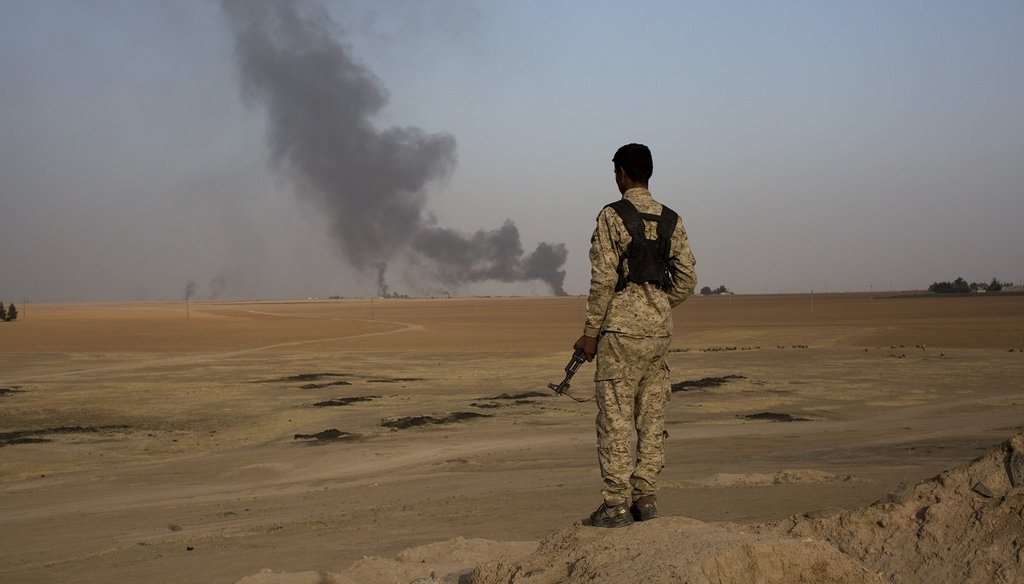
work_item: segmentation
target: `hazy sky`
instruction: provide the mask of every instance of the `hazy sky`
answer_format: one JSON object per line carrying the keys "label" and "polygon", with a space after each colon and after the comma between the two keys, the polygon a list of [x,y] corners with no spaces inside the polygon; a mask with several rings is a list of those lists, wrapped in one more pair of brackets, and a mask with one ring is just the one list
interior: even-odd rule
{"label": "hazy sky", "polygon": [[[649,144],[656,159],[651,191],[683,216],[697,260],[698,284],[750,293],[924,288],[936,280],[1024,280],[1024,2],[931,0],[634,2],[445,0],[325,1],[338,44],[386,92],[387,102],[370,117],[375,128],[411,127],[454,138],[454,166],[429,178],[419,196],[423,223],[471,236],[514,222],[527,254],[542,242],[567,246],[565,290],[585,294],[589,282],[588,245],[597,211],[617,197],[610,158],[618,146],[633,141]],[[232,26],[220,3],[212,0],[0,0],[0,302],[180,299],[191,280],[199,298],[265,298],[376,294],[379,273],[358,268],[339,241],[338,225],[289,173],[272,164],[267,107],[242,91]],[[551,293],[545,282],[440,284],[425,277],[414,256],[388,264],[387,284],[398,293]]]}

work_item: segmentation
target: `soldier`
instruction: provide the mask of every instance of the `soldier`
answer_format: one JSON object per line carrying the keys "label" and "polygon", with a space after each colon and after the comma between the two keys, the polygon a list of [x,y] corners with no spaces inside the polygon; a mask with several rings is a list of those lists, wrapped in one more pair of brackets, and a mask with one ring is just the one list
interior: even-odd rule
{"label": "soldier", "polygon": [[590,516],[592,526],[617,527],[656,517],[656,478],[664,466],[664,410],[670,396],[669,369],[665,359],[673,328],[671,309],[685,300],[695,287],[695,263],[682,222],[672,210],[653,199],[647,185],[654,169],[650,150],[640,143],[622,146],[613,157],[615,180],[623,199],[601,209],[591,241],[592,276],[584,332],[573,346],[588,362],[596,358],[597,446],[605,502]]}

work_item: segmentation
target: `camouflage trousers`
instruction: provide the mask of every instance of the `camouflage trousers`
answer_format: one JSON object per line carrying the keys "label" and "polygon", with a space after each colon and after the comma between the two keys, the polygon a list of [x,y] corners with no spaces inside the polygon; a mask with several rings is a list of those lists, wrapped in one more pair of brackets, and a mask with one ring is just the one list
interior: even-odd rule
{"label": "camouflage trousers", "polygon": [[664,412],[670,396],[669,371],[665,358],[670,342],[670,337],[639,338],[604,332],[600,338],[596,358],[597,445],[600,468],[604,484],[602,493],[609,506],[627,503],[641,496],[655,494],[656,478],[664,466]]}

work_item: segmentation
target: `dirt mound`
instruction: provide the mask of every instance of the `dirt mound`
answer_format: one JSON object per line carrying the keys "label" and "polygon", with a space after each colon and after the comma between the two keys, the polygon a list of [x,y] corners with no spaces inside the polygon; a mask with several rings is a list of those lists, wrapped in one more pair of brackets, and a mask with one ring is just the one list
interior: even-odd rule
{"label": "dirt mound", "polygon": [[685,518],[664,518],[622,529],[606,530],[577,526],[548,537],[532,555],[497,561],[478,567],[471,580],[473,584],[516,582],[540,584],[567,582],[691,582],[791,582],[824,583],[889,581],[895,584],[918,584],[926,582],[988,583],[1024,583],[1024,489],[1021,485],[1024,462],[1024,434],[1019,434],[966,466],[957,467],[913,486],[903,484],[883,499],[865,508],[847,511],[811,512],[777,523],[748,526],[703,523]]}
{"label": "dirt mound", "polygon": [[813,518],[800,516],[759,528],[760,533],[810,538],[828,542],[847,555],[896,584],[930,582],[995,583],[1024,583],[1024,489],[1012,486],[1015,466],[1024,451],[1024,434],[1019,434],[968,465],[957,467],[911,487],[902,484],[885,498],[865,508]]}
{"label": "dirt mound", "polygon": [[497,542],[488,540],[458,537],[450,540],[420,546],[404,550],[395,558],[366,557],[356,562],[348,569],[340,573],[318,571],[296,572],[275,572],[267,569],[237,581],[236,584],[440,584],[457,584],[466,580],[474,567],[498,557],[512,557],[526,554],[536,548],[536,542]]}
{"label": "dirt mound", "polygon": [[[643,582],[647,584],[690,583],[828,584],[1015,583],[1024,582],[1024,434],[1019,434],[968,465],[958,467],[915,485],[902,484],[882,500],[862,509],[811,512],[779,522],[759,525],[709,524],[683,517],[665,517],[615,530],[576,525],[550,535],[538,545],[459,538],[406,550],[395,559],[364,558],[342,573],[311,572],[284,574],[265,571],[242,580],[237,584],[405,584],[414,583],[477,584],[550,584]],[[806,470],[794,472],[798,479],[824,480],[836,477]],[[774,481],[781,477],[764,475]]]}
{"label": "dirt mound", "polygon": [[512,557],[479,566],[468,580],[471,584],[505,584],[512,581],[523,584],[555,584],[581,582],[611,584],[642,581],[646,584],[707,583],[723,584],[774,583],[869,584],[883,580],[824,542],[750,533],[737,526],[706,524],[691,518],[667,517],[618,529],[602,529],[577,525],[549,536],[533,554],[517,558]]}
{"label": "dirt mound", "polygon": [[408,584],[412,582],[439,582],[454,584],[464,581],[474,567],[498,557],[523,555],[536,548],[536,542],[498,542],[481,539],[470,539],[459,537],[450,540],[411,548],[400,553],[395,560],[375,557],[364,558],[351,566],[343,575],[361,583],[370,584]]}
{"label": "dirt mound", "polygon": [[317,571],[295,572],[290,573],[280,572],[265,569],[256,574],[239,579],[235,584],[360,584],[340,574]]}

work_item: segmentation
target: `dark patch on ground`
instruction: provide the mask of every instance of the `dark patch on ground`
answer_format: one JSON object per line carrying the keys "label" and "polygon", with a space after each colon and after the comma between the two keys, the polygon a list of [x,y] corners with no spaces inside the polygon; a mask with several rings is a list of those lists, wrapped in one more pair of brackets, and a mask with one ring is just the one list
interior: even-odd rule
{"label": "dark patch on ground", "polygon": [[344,397],[318,402],[311,405],[314,407],[325,407],[346,406],[355,403],[370,401],[379,398],[379,396],[354,396],[352,397]]}
{"label": "dark patch on ground", "polygon": [[[554,397],[555,394],[532,391],[523,393],[511,395],[506,393],[501,394],[497,396],[480,398],[478,399],[495,401],[502,400],[525,400],[530,398],[543,397]],[[533,402],[525,402],[529,404]]]}
{"label": "dark patch on ground", "polygon": [[354,434],[340,431],[334,428],[332,428],[313,434],[294,434],[294,440],[303,440],[315,442],[332,442],[353,439],[358,436]]}
{"label": "dark patch on ground", "polygon": [[492,417],[491,415],[472,412],[455,412],[439,418],[432,416],[415,416],[381,420],[380,426],[396,429],[405,429],[427,425],[436,425],[447,424],[466,420],[479,418]]}
{"label": "dark patch on ground", "polygon": [[[471,402],[471,406],[485,409],[490,408],[507,407],[517,405],[525,405],[536,404],[536,401],[529,399],[517,399],[514,401],[507,401],[503,403],[495,402]],[[493,399],[503,399],[510,400],[513,398],[490,398]]]}
{"label": "dark patch on ground", "polygon": [[20,430],[9,432],[0,432],[0,447],[17,444],[44,443],[52,441],[46,436],[64,434],[89,433],[99,433],[130,429],[125,425],[112,425],[108,426],[89,427],[75,426],[64,426],[30,430]]}
{"label": "dark patch on ground", "polygon": [[749,420],[763,420],[781,422],[811,421],[808,418],[798,417],[786,413],[764,412],[750,414],[739,417]]}
{"label": "dark patch on ground", "polygon": [[402,382],[421,381],[423,378],[407,377],[402,378],[375,378],[367,380],[368,383],[395,383]]}
{"label": "dark patch on ground", "polygon": [[[515,405],[525,405],[537,403],[531,398],[542,398],[555,397],[557,394],[532,391],[516,394],[503,393],[496,396],[478,398],[481,400],[491,400],[489,401],[472,402],[470,405],[474,407],[485,409],[503,407]],[[505,403],[496,403],[498,402],[507,402]]]}
{"label": "dark patch on ground", "polygon": [[20,393],[23,391],[18,389],[12,388],[3,387],[1,388],[0,389],[0,396],[5,395],[13,394],[14,393]]}
{"label": "dark patch on ground", "polygon": [[319,373],[306,373],[293,375],[269,380],[256,381],[253,383],[271,383],[320,381],[326,378],[339,377],[347,377],[349,374],[332,372],[321,372]]}
{"label": "dark patch on ground", "polygon": [[704,389],[718,387],[732,380],[746,379],[746,377],[741,375],[727,375],[723,377],[707,377],[696,380],[688,380],[671,384],[671,390],[673,393],[683,391],[689,391],[695,389]]}
{"label": "dark patch on ground", "polygon": [[346,385],[351,385],[350,381],[340,380],[324,383],[314,383],[306,384],[299,386],[299,389],[307,390],[324,388],[326,387]]}
{"label": "dark patch on ground", "polygon": [[696,349],[702,352],[717,352],[740,351],[747,351],[760,350],[760,346],[745,346],[741,347],[735,346],[718,346],[714,347],[707,347]]}

